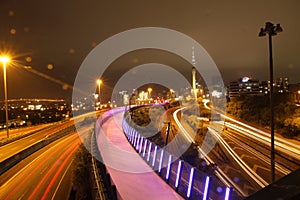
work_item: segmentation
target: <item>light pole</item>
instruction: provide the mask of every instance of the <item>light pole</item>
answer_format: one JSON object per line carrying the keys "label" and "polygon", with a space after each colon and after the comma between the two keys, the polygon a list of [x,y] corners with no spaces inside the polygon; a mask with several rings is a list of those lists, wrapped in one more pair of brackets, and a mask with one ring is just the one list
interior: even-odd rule
{"label": "light pole", "polygon": [[7,92],[6,75],[6,62],[7,64],[10,60],[11,59],[7,56],[0,56],[0,62],[2,62],[3,66],[4,86],[4,90],[5,112],[6,126],[7,138],[9,138],[9,134],[8,121],[8,107]]}
{"label": "light pole", "polygon": [[266,36],[268,33],[269,43],[269,55],[270,79],[270,106],[271,118],[270,122],[271,134],[271,179],[273,183],[275,180],[275,154],[274,135],[274,114],[273,95],[273,65],[272,46],[272,36],[274,36],[278,33],[283,31],[282,27],[278,23],[275,27],[271,22],[266,22],[265,27],[260,29],[259,36],[260,37]]}
{"label": "light pole", "polygon": [[102,82],[102,80],[101,79],[97,79],[97,82],[96,80],[98,87],[98,100],[100,103],[100,89]]}
{"label": "light pole", "polygon": [[166,125],[167,123],[166,133],[166,137],[165,146],[167,146],[168,142],[169,135],[170,131],[170,128],[171,122],[165,122]]}

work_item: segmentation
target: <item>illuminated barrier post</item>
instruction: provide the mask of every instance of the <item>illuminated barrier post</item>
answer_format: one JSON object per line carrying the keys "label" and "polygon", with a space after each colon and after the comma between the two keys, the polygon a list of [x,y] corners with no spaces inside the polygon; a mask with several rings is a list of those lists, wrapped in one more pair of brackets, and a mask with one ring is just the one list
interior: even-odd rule
{"label": "illuminated barrier post", "polygon": [[129,139],[130,143],[132,143],[133,138],[133,134],[131,128],[129,131],[130,138]]}
{"label": "illuminated barrier post", "polygon": [[160,175],[162,167],[164,159],[164,149],[161,149],[160,159],[159,164],[158,172]]}
{"label": "illuminated barrier post", "polygon": [[167,169],[166,176],[166,182],[169,183],[169,181],[172,165],[172,155],[170,154],[169,156]]}
{"label": "illuminated barrier post", "polygon": [[151,152],[152,148],[152,144],[150,141],[149,149],[148,150],[147,161],[149,164]]}
{"label": "illuminated barrier post", "polygon": [[181,176],[182,170],[183,161],[181,160],[180,160],[178,165],[176,177],[175,186],[177,193],[178,191],[178,190],[180,183]]}
{"label": "illuminated barrier post", "polygon": [[138,134],[138,138],[136,143],[135,146],[135,147],[138,152],[139,147],[139,143],[141,138],[140,134]]}
{"label": "illuminated barrier post", "polygon": [[205,187],[203,193],[203,200],[207,200],[209,196],[209,190],[210,182],[210,178],[211,177],[207,176],[205,182]]}
{"label": "illuminated barrier post", "polygon": [[130,137],[130,142],[132,142],[133,138],[133,133],[131,128],[127,131],[129,131]]}
{"label": "illuminated barrier post", "polygon": [[144,147],[142,156],[145,157],[147,146],[147,144],[148,140],[146,138],[144,141]]}
{"label": "illuminated barrier post", "polygon": [[133,145],[135,138],[135,133],[136,132],[132,131],[132,135],[133,135],[131,143]]}
{"label": "illuminated barrier post", "polygon": [[226,187],[225,197],[224,200],[229,200],[231,195],[232,188],[230,187]]}
{"label": "illuminated barrier post", "polygon": [[156,144],[154,151],[154,153],[152,161],[152,166],[154,169],[156,161],[157,150],[157,146]]}
{"label": "illuminated barrier post", "polygon": [[139,148],[139,154],[141,154],[143,146],[143,139],[145,138],[141,137]]}
{"label": "illuminated barrier post", "polygon": [[132,129],[131,133],[132,131],[132,137],[131,144],[133,144],[135,138],[135,134]]}
{"label": "illuminated barrier post", "polygon": [[127,128],[123,127],[124,130],[127,138],[129,141],[130,137],[130,133],[128,132],[128,128],[126,127]]}
{"label": "illuminated barrier post", "polygon": [[134,136],[133,132],[134,131],[130,130],[130,143],[132,144]]}
{"label": "illuminated barrier post", "polygon": [[133,136],[131,144],[133,145],[136,137],[136,133],[133,129],[132,132]]}
{"label": "illuminated barrier post", "polygon": [[193,187],[194,179],[195,168],[193,166],[190,171],[189,181],[188,186],[187,195],[186,193],[187,198],[190,198],[191,196]]}
{"label": "illuminated barrier post", "polygon": [[125,129],[126,132],[127,138],[130,142],[131,138],[131,132],[129,131],[127,126],[126,125],[126,131]]}
{"label": "illuminated barrier post", "polygon": [[134,148],[137,140],[137,132],[135,130],[135,135],[133,144]]}
{"label": "illuminated barrier post", "polygon": [[124,122],[124,119],[123,121],[123,128],[125,132],[128,139],[129,139],[128,125]]}

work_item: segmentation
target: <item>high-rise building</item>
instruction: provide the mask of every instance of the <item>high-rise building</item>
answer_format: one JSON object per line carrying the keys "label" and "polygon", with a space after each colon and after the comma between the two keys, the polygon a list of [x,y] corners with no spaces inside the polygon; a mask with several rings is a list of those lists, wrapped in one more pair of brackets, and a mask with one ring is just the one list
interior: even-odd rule
{"label": "high-rise building", "polygon": [[260,84],[258,80],[247,77],[242,77],[244,78],[241,78],[236,81],[234,81],[230,82],[230,84],[228,88],[229,90],[229,97],[236,97],[242,95],[260,95]]}
{"label": "high-rise building", "polygon": [[274,90],[275,88],[274,92],[283,93],[288,92],[289,90],[289,79],[286,77],[282,78],[277,78],[274,82]]}
{"label": "high-rise building", "polygon": [[[258,80],[247,77],[243,77],[236,81],[234,81],[230,82],[230,84],[228,88],[229,98],[247,94],[248,95],[262,95],[269,94],[270,90],[270,81],[265,81],[259,82]],[[284,93],[289,92],[289,79],[287,78],[278,78],[274,81],[273,85],[274,89],[274,93]]]}

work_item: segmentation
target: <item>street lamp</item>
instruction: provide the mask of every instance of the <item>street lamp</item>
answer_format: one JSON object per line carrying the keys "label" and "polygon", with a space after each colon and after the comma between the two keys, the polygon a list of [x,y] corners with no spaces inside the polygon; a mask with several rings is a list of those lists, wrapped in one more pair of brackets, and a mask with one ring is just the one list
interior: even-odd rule
{"label": "street lamp", "polygon": [[0,56],[0,63],[1,61],[3,65],[4,81],[4,95],[5,101],[4,99],[5,103],[5,112],[6,126],[7,138],[9,138],[8,120],[8,107],[7,92],[6,75],[6,63],[10,62],[10,58],[7,56]]}
{"label": "street lamp", "polygon": [[283,31],[282,27],[278,23],[275,27],[271,22],[266,22],[265,27],[260,29],[259,36],[260,37],[266,36],[268,33],[269,43],[269,55],[270,79],[270,103],[271,119],[270,123],[271,129],[271,174],[272,182],[276,181],[275,180],[275,155],[274,136],[274,114],[273,95],[273,82],[274,84],[273,77],[273,66],[272,47],[272,36],[274,36],[278,33]]}
{"label": "street lamp", "polygon": [[166,137],[165,146],[167,146],[168,142],[169,135],[170,131],[170,128],[171,122],[165,122],[163,123],[167,124],[166,133]]}
{"label": "street lamp", "polygon": [[98,100],[100,103],[100,87],[102,83],[102,80],[101,79],[97,79],[97,82],[96,80],[98,87]]}

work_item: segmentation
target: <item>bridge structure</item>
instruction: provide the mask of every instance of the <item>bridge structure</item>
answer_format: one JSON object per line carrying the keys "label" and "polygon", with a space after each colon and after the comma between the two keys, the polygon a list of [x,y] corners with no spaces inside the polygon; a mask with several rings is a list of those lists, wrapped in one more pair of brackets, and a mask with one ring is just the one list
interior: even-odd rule
{"label": "bridge structure", "polygon": [[230,186],[226,185],[214,177],[208,175],[169,153],[165,149],[160,147],[146,138],[127,123],[123,117],[124,113],[124,109],[119,108],[108,111],[99,118],[96,124],[95,129],[97,146],[101,155],[101,160],[105,165],[117,190],[118,199],[211,199],[222,199],[226,200],[233,199],[241,199]]}

